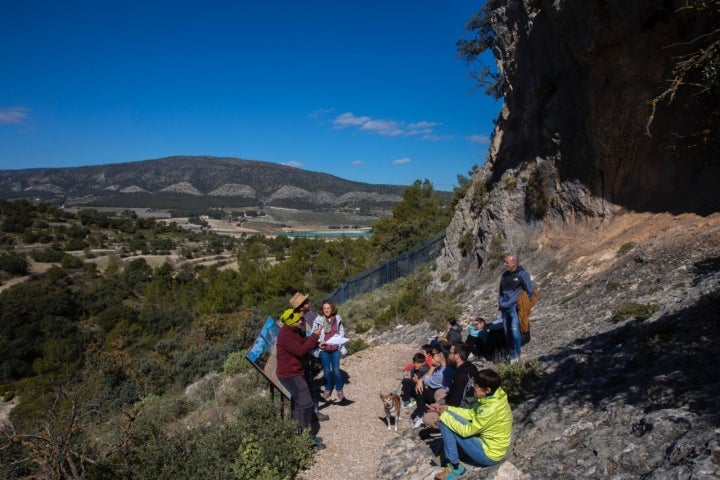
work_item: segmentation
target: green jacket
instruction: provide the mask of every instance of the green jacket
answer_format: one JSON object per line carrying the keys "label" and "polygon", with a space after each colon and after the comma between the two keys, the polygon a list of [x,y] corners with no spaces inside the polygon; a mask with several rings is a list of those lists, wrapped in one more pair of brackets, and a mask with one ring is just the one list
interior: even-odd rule
{"label": "green jacket", "polygon": [[[449,406],[447,411],[440,415],[439,420],[461,437],[477,436],[480,440],[486,455],[493,461],[500,461],[505,455],[510,444],[513,418],[506,394],[500,386],[493,395],[487,396],[480,400],[471,408],[454,407]],[[468,424],[463,424],[448,412],[452,412],[470,421]]]}

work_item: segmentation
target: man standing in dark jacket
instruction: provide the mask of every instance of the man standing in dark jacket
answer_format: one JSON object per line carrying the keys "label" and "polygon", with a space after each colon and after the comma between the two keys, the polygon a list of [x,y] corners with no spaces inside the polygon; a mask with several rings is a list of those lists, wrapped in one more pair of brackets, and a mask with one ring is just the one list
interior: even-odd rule
{"label": "man standing in dark jacket", "polygon": [[438,428],[439,408],[442,404],[457,407],[467,407],[471,406],[463,403],[468,394],[473,394],[473,385],[472,380],[478,368],[472,363],[467,360],[469,353],[466,345],[461,342],[454,342],[450,347],[448,358],[448,364],[456,369],[446,396],[439,399],[436,391],[436,402],[427,406],[428,411],[423,417],[423,423],[427,426],[433,428]]}
{"label": "man standing in dark jacket", "polygon": [[[292,309],[286,309],[280,318],[283,325],[279,331],[276,343],[277,359],[276,374],[280,382],[291,395],[292,405],[292,415],[302,430],[309,428],[312,419],[313,405],[309,387],[306,381],[304,372],[305,358],[309,351],[317,346],[319,340],[320,326],[315,327],[309,336],[305,335],[300,313]],[[326,448],[319,438],[312,436],[313,448],[319,449]]]}
{"label": "man standing in dark jacket", "polygon": [[520,325],[517,308],[517,298],[524,289],[532,301],[534,294],[533,286],[529,274],[518,263],[517,255],[513,253],[508,253],[503,256],[505,271],[501,277],[498,301],[499,306],[504,322],[506,339],[508,346],[508,351],[511,364],[519,361],[521,353],[521,338]]}

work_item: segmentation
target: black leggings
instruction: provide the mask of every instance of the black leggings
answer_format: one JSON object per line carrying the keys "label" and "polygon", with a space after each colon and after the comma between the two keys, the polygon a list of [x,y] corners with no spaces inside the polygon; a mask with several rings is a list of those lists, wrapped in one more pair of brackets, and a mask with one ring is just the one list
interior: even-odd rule
{"label": "black leggings", "polygon": [[420,395],[413,388],[413,396],[416,400],[416,407],[410,417],[415,418],[422,417],[427,411],[426,405],[430,404],[435,402],[435,393],[437,389],[430,388],[425,385],[423,391]]}

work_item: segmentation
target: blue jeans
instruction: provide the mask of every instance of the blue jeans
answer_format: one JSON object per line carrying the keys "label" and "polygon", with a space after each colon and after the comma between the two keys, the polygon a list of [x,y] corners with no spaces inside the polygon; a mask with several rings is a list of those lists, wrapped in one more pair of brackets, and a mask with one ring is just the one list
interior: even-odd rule
{"label": "blue jeans", "polygon": [[[481,466],[486,467],[492,466],[498,464],[499,462],[489,459],[485,453],[481,442],[479,438],[475,436],[465,438],[460,436],[443,423],[439,421],[439,426],[442,436],[444,458],[451,463],[456,464],[460,461],[458,447],[472,460]],[[463,424],[469,423],[469,421],[453,412],[447,412]]]}
{"label": "blue jeans", "polygon": [[343,389],[342,377],[340,369],[340,365],[341,353],[339,349],[331,352],[321,351],[319,357],[322,364],[323,372],[325,383],[325,391],[330,393],[333,389],[333,387],[338,391],[342,391]]}
{"label": "blue jeans", "polygon": [[502,314],[504,322],[505,334],[510,358],[519,358],[521,354],[521,339],[520,324],[516,305],[512,306],[502,310]]}

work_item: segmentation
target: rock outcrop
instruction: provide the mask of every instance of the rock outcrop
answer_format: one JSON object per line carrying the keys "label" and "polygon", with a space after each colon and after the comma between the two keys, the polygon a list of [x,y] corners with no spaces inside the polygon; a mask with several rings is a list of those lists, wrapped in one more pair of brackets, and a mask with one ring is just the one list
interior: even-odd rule
{"label": "rock outcrop", "polygon": [[493,251],[493,244],[516,250],[526,243],[528,230],[551,221],[573,222],[600,221],[620,210],[708,214],[720,210],[720,191],[715,184],[720,178],[720,157],[717,138],[720,82],[717,77],[705,79],[707,90],[702,96],[693,87],[681,88],[672,103],[654,101],[667,87],[677,61],[705,45],[699,40],[716,37],[720,11],[716,5],[701,12],[678,1],[644,0],[631,2],[496,0],[490,18],[494,33],[494,48],[506,93],[485,166],[475,175],[473,188],[459,206],[448,234],[448,254],[444,267],[463,271],[479,268]]}

